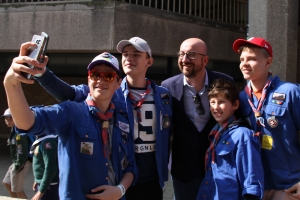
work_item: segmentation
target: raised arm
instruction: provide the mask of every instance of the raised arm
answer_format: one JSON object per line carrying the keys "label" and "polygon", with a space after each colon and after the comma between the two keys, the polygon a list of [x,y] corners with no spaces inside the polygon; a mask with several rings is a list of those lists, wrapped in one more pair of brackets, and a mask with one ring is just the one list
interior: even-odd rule
{"label": "raised arm", "polygon": [[[21,45],[20,53],[18,57],[14,58],[12,63],[4,79],[4,85],[6,92],[8,104],[9,107],[16,126],[21,129],[26,130],[30,129],[34,123],[35,119],[34,113],[30,109],[21,86],[21,82],[32,84],[34,80],[28,80],[20,74],[21,71],[33,74],[37,74],[38,72],[37,70],[26,67],[23,63],[27,63],[39,67],[45,66],[48,61],[48,57],[45,56],[44,63],[40,63],[36,60],[34,60],[29,57],[25,56],[29,47],[36,44],[29,42]],[[13,70],[16,69],[15,68],[23,70],[17,72]]]}

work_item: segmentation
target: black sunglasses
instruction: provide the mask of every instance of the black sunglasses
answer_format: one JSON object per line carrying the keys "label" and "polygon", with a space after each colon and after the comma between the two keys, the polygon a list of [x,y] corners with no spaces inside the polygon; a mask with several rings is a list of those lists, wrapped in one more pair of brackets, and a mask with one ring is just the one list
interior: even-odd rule
{"label": "black sunglasses", "polygon": [[198,105],[196,109],[197,114],[198,112],[198,115],[203,115],[205,114],[205,110],[204,110],[201,100],[201,96],[200,98],[199,94],[195,94],[197,95],[193,96],[194,102],[195,104],[199,104]]}

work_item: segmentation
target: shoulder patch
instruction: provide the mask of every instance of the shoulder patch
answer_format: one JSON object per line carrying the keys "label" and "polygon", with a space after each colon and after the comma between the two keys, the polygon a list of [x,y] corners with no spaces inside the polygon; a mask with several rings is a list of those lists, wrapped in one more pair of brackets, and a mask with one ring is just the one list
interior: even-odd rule
{"label": "shoulder patch", "polygon": [[48,142],[44,144],[44,148],[47,149],[52,149],[52,147],[50,143]]}
{"label": "shoulder patch", "polygon": [[20,134],[17,134],[16,136],[16,140],[20,140],[21,138]]}

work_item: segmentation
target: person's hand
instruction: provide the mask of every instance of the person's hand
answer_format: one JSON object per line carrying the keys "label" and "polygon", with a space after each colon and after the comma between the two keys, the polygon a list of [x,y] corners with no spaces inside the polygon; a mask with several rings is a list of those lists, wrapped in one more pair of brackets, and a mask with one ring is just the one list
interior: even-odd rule
{"label": "person's hand", "polygon": [[288,193],[288,195],[292,196],[297,199],[300,199],[300,182],[297,183],[291,187],[287,189],[283,190],[287,193]]}
{"label": "person's hand", "polygon": [[104,186],[100,186],[93,189],[92,190],[93,193],[102,191],[102,193],[94,194],[87,194],[86,197],[91,199],[102,200],[117,200],[121,198],[122,196],[121,189],[116,186],[102,185]]}
{"label": "person's hand", "polygon": [[42,198],[43,194],[43,192],[42,194],[39,190],[32,198],[31,200],[38,200]]}
{"label": "person's hand", "polygon": [[33,189],[32,187],[33,191],[36,191],[37,187],[37,183],[35,181],[33,184]]}
{"label": "person's hand", "polygon": [[[36,46],[36,44],[31,42],[27,42],[22,44],[20,50],[19,56],[13,59],[12,63],[6,75],[5,79],[5,83],[9,83],[10,84],[15,85],[21,82],[28,84],[33,84],[34,82],[33,80],[29,80],[22,76],[21,72],[32,74],[32,75],[39,74],[40,74],[42,70],[43,72],[48,61],[48,57],[46,55],[43,63],[38,62],[38,61],[26,56],[28,52],[28,48]],[[26,63],[35,66],[39,68],[39,70],[29,68],[23,64]]]}

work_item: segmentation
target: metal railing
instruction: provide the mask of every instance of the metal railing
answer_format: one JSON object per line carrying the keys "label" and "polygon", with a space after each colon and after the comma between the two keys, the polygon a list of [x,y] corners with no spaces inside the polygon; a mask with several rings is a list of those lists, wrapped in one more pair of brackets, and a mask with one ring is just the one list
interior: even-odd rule
{"label": "metal railing", "polygon": [[248,4],[247,0],[117,0],[120,1],[138,5],[145,6],[157,9],[165,10],[170,12],[179,13],[206,19],[219,21],[222,22],[242,26],[246,26],[248,23]]}
{"label": "metal railing", "polygon": [[0,4],[7,4],[22,3],[31,3],[46,2],[62,2],[66,1],[71,2],[88,2],[93,0],[0,0]]}
{"label": "metal railing", "polygon": [[[247,26],[248,22],[248,0],[116,0],[126,3],[139,5],[167,11],[201,18],[205,19],[212,20],[240,26]],[[47,2],[77,2],[98,1],[96,0],[0,0],[0,4],[28,3]]]}

